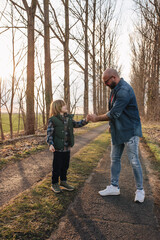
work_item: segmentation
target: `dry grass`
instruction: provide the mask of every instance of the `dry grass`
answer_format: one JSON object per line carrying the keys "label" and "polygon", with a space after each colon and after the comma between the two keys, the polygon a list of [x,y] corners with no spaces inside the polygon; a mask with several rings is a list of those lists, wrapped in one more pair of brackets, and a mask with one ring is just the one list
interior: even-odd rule
{"label": "dry grass", "polygon": [[160,173],[160,123],[148,122],[146,122],[142,124],[143,138],[143,139],[145,143],[148,147],[149,151],[150,150],[154,157],[152,159],[152,163],[153,163],[156,170]]}

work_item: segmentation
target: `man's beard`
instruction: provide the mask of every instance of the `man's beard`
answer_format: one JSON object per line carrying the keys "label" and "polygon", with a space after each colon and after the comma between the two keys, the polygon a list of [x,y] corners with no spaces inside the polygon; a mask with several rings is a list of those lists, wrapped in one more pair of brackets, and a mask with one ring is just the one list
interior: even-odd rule
{"label": "man's beard", "polygon": [[112,89],[114,89],[116,85],[116,82],[112,82],[109,87]]}

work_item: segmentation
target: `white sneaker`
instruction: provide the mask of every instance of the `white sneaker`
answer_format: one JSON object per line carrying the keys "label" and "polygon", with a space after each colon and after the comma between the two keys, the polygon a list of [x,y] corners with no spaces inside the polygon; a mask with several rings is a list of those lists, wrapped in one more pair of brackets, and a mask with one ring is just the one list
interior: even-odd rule
{"label": "white sneaker", "polygon": [[145,193],[144,190],[136,190],[135,195],[136,193],[135,198],[134,202],[135,201],[136,202],[140,202],[140,203],[144,202],[145,197]]}
{"label": "white sneaker", "polygon": [[107,185],[106,189],[99,191],[99,193],[101,196],[116,195],[120,195],[120,189],[119,188],[112,185],[108,186]]}

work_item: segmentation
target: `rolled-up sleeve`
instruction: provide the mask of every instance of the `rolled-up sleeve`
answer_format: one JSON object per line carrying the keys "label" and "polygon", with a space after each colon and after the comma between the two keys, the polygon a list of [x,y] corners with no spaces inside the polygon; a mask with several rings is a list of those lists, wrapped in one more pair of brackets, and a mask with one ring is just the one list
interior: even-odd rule
{"label": "rolled-up sleeve", "polygon": [[116,100],[113,105],[113,106],[109,112],[108,111],[107,115],[111,121],[112,120],[119,118],[121,114],[128,104],[130,100],[130,95],[128,90],[124,89],[120,89],[117,93],[116,96]]}
{"label": "rolled-up sleeve", "polygon": [[47,131],[47,142],[49,145],[53,145],[54,146],[53,138],[54,128],[52,120],[49,119],[49,121]]}

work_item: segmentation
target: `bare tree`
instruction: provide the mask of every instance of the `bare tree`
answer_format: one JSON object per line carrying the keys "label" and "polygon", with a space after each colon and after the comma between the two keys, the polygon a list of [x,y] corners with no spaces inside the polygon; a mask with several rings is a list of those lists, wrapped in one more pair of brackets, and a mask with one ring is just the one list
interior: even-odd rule
{"label": "bare tree", "polygon": [[116,41],[117,43],[117,33],[119,24],[120,16],[116,17],[116,19],[114,15],[116,7],[116,1],[107,1],[100,0],[99,3],[99,13],[97,10],[97,18],[98,20],[96,28],[96,32],[97,40],[94,49],[96,48],[97,52],[97,56],[99,60],[97,65],[97,61],[96,60],[97,68],[97,81],[96,79],[97,84],[97,88],[95,88],[97,91],[97,101],[96,106],[97,104],[97,109],[96,111],[100,113],[104,113],[107,111],[109,92],[105,85],[103,84],[102,86],[102,72],[107,68],[114,68],[118,69],[119,68],[116,62],[118,56],[116,52],[117,46]]}
{"label": "bare tree", "polygon": [[64,49],[64,99],[67,105],[68,110],[70,113],[70,90],[69,73],[69,0],[64,0],[66,1],[62,1],[64,5],[65,9],[65,32]]}
{"label": "bare tree", "polygon": [[[138,58],[138,62],[146,68],[144,72],[142,67],[141,70],[133,63],[132,72],[136,71],[136,77],[132,76],[132,83],[135,84],[136,80],[140,85],[141,79],[146,78],[146,86],[143,93],[146,98],[146,118],[149,120],[160,120],[160,109],[159,105],[160,95],[160,91],[159,87],[160,81],[159,79],[160,75],[159,69],[160,61],[160,27],[159,29],[160,23],[160,5],[158,5],[158,1],[154,0],[145,0],[143,1],[135,0],[136,4],[139,8],[141,16],[140,21],[142,23],[136,26],[141,40],[138,47],[138,54],[135,56]],[[143,94],[139,93],[139,97],[141,100],[140,96]]]}
{"label": "bare tree", "polygon": [[93,64],[93,74],[92,72],[93,76],[93,112],[96,113],[97,106],[96,105],[96,97],[97,99],[96,94],[96,56],[95,49],[96,51],[95,45],[95,41],[96,25],[96,0],[94,0],[93,3],[93,23],[92,38],[92,46],[93,62],[92,60]]}
{"label": "bare tree", "polygon": [[[38,53],[38,49],[36,50],[37,54],[36,54],[38,66],[40,81],[39,89],[38,87],[37,90],[39,94],[38,93],[38,98],[36,99],[37,103],[42,115],[43,128],[46,129],[45,112],[45,90],[43,82],[44,74],[42,69],[42,65],[39,58],[37,57],[39,56]],[[41,90],[41,94],[40,96],[40,92]]]}
{"label": "bare tree", "polygon": [[27,20],[28,40],[28,47],[27,66],[27,80],[26,99],[26,134],[34,134],[35,132],[35,122],[34,103],[34,41],[35,43],[34,35],[35,15],[37,4],[37,0],[32,0],[30,8],[26,0],[22,0],[27,14]]}
{"label": "bare tree", "polygon": [[[24,72],[24,70],[25,68],[22,69],[20,76],[16,79],[16,72],[17,68],[22,61],[26,54],[25,52],[24,54],[24,47],[20,48],[16,53],[15,48],[16,41],[15,38],[17,27],[18,20],[17,23],[14,23],[14,16],[13,5],[11,5],[11,9],[10,16],[11,20],[9,20],[9,21],[11,25],[11,29],[12,45],[11,43],[12,48],[11,53],[12,51],[12,66],[11,83],[11,89],[8,88],[8,90],[7,95],[9,96],[4,103],[5,106],[9,116],[10,130],[10,137],[13,138],[13,127],[12,118],[14,106],[14,99],[18,86],[20,80]],[[9,101],[9,106],[8,104]],[[7,87],[9,87],[8,85]]]}
{"label": "bare tree", "polygon": [[76,84],[75,89],[73,89],[73,94],[72,92],[73,100],[73,104],[71,104],[71,113],[75,114],[78,106],[77,106],[79,101],[82,97],[83,95],[82,94],[78,95],[78,84],[77,86]]}
{"label": "bare tree", "polygon": [[[35,16],[37,4],[37,0],[32,0],[31,2],[31,6],[28,5],[27,0],[22,0],[24,7],[24,8],[21,6],[17,4],[18,3],[12,0],[11,0],[9,1],[13,4],[17,11],[19,13],[23,20],[27,22],[27,37],[28,43],[27,62],[27,80],[26,99],[26,134],[34,134],[35,132],[35,128],[34,130],[35,125],[35,121],[34,104],[34,46],[35,41],[34,37],[35,27]],[[20,13],[19,9],[26,11],[27,17],[27,21],[24,17],[23,14]]]}
{"label": "bare tree", "polygon": [[[108,2],[102,0],[98,2],[94,0],[88,3],[89,15],[86,10],[87,1],[84,2],[76,0],[77,1],[71,1],[72,5],[71,11],[73,15],[77,20],[78,25],[77,30],[78,34],[71,34],[73,41],[74,39],[77,43],[78,54],[81,61],[77,61],[73,56],[75,62],[80,68],[84,74],[84,84],[85,88],[84,97],[84,109],[85,111],[86,99],[88,96],[86,92],[87,91],[86,84],[87,80],[89,86],[89,78],[93,79],[92,91],[93,97],[93,112],[102,111],[103,105],[103,100],[105,96],[106,90],[102,85],[101,79],[103,66],[103,51],[104,51],[103,47],[105,44],[105,51],[108,52],[108,43],[107,34],[105,34],[105,42],[104,41],[104,36],[103,32],[105,31],[105,33],[108,31],[108,27],[110,23],[113,19],[113,12],[114,14],[116,4],[112,5],[114,4],[110,1],[106,1]],[[116,65],[114,63],[116,58],[113,53],[111,61],[112,65]],[[115,45],[116,39],[112,39],[114,40],[113,44],[111,48],[115,51],[116,43]],[[86,23],[86,14],[88,15],[87,25]],[[90,61],[86,60],[87,54],[90,60]],[[109,65],[106,57],[106,66]],[[88,80],[86,76],[87,71],[88,73]],[[87,44],[87,52],[86,49],[86,42]],[[82,25],[80,27],[79,21]],[[115,27],[113,31],[117,30]],[[84,60],[83,57],[83,52],[84,54]],[[85,35],[87,31],[87,36]]]}
{"label": "bare tree", "polygon": [[54,33],[55,37],[59,40],[63,47],[64,57],[64,99],[67,105],[68,110],[70,113],[70,84],[69,75],[70,77],[69,70],[69,29],[70,31],[69,24],[69,0],[61,0],[62,3],[64,7],[65,19],[65,29],[62,28],[61,25],[58,20],[55,9],[51,3],[50,3],[52,15],[56,28],[53,28],[50,24],[50,28],[53,33]]}
{"label": "bare tree", "polygon": [[0,127],[1,135],[1,139],[4,140],[5,139],[4,136],[2,124],[2,119],[1,110],[1,105],[2,107],[1,103],[2,105],[1,99],[2,97],[1,92],[1,88],[2,80],[0,77]]}
{"label": "bare tree", "polygon": [[[131,47],[132,53],[131,75],[131,84],[133,88],[135,91],[137,101],[141,117],[144,117],[145,111],[145,99],[146,85],[147,83],[146,78],[147,80],[146,72],[147,68],[146,67],[148,63],[147,58],[146,60],[147,56],[145,54],[146,48],[146,44],[144,39],[143,38],[143,43],[142,45],[140,41],[139,45],[138,43],[139,49],[135,46],[134,38],[130,36]],[[137,87],[138,85],[138,89]]]}
{"label": "bare tree", "polygon": [[88,113],[88,94],[89,96],[88,87],[89,83],[88,82],[88,0],[86,0],[85,13],[85,25],[84,29],[85,28],[84,32],[85,38],[85,64],[84,81],[84,115],[85,117]]}
{"label": "bare tree", "polygon": [[[20,124],[21,118],[22,118],[24,130],[26,133],[26,116],[24,107],[24,103],[23,99],[25,98],[25,93],[23,88],[21,88],[19,89],[18,100],[19,105],[18,118],[18,132],[17,130],[18,134],[20,129]],[[24,82],[24,79],[23,80]]]}
{"label": "bare tree", "polygon": [[52,100],[52,90],[51,73],[51,67],[50,50],[50,36],[49,19],[49,0],[45,0],[43,1],[44,5],[44,41],[45,59],[45,91],[46,109],[46,120],[48,120],[49,116],[49,112],[50,104]]}

